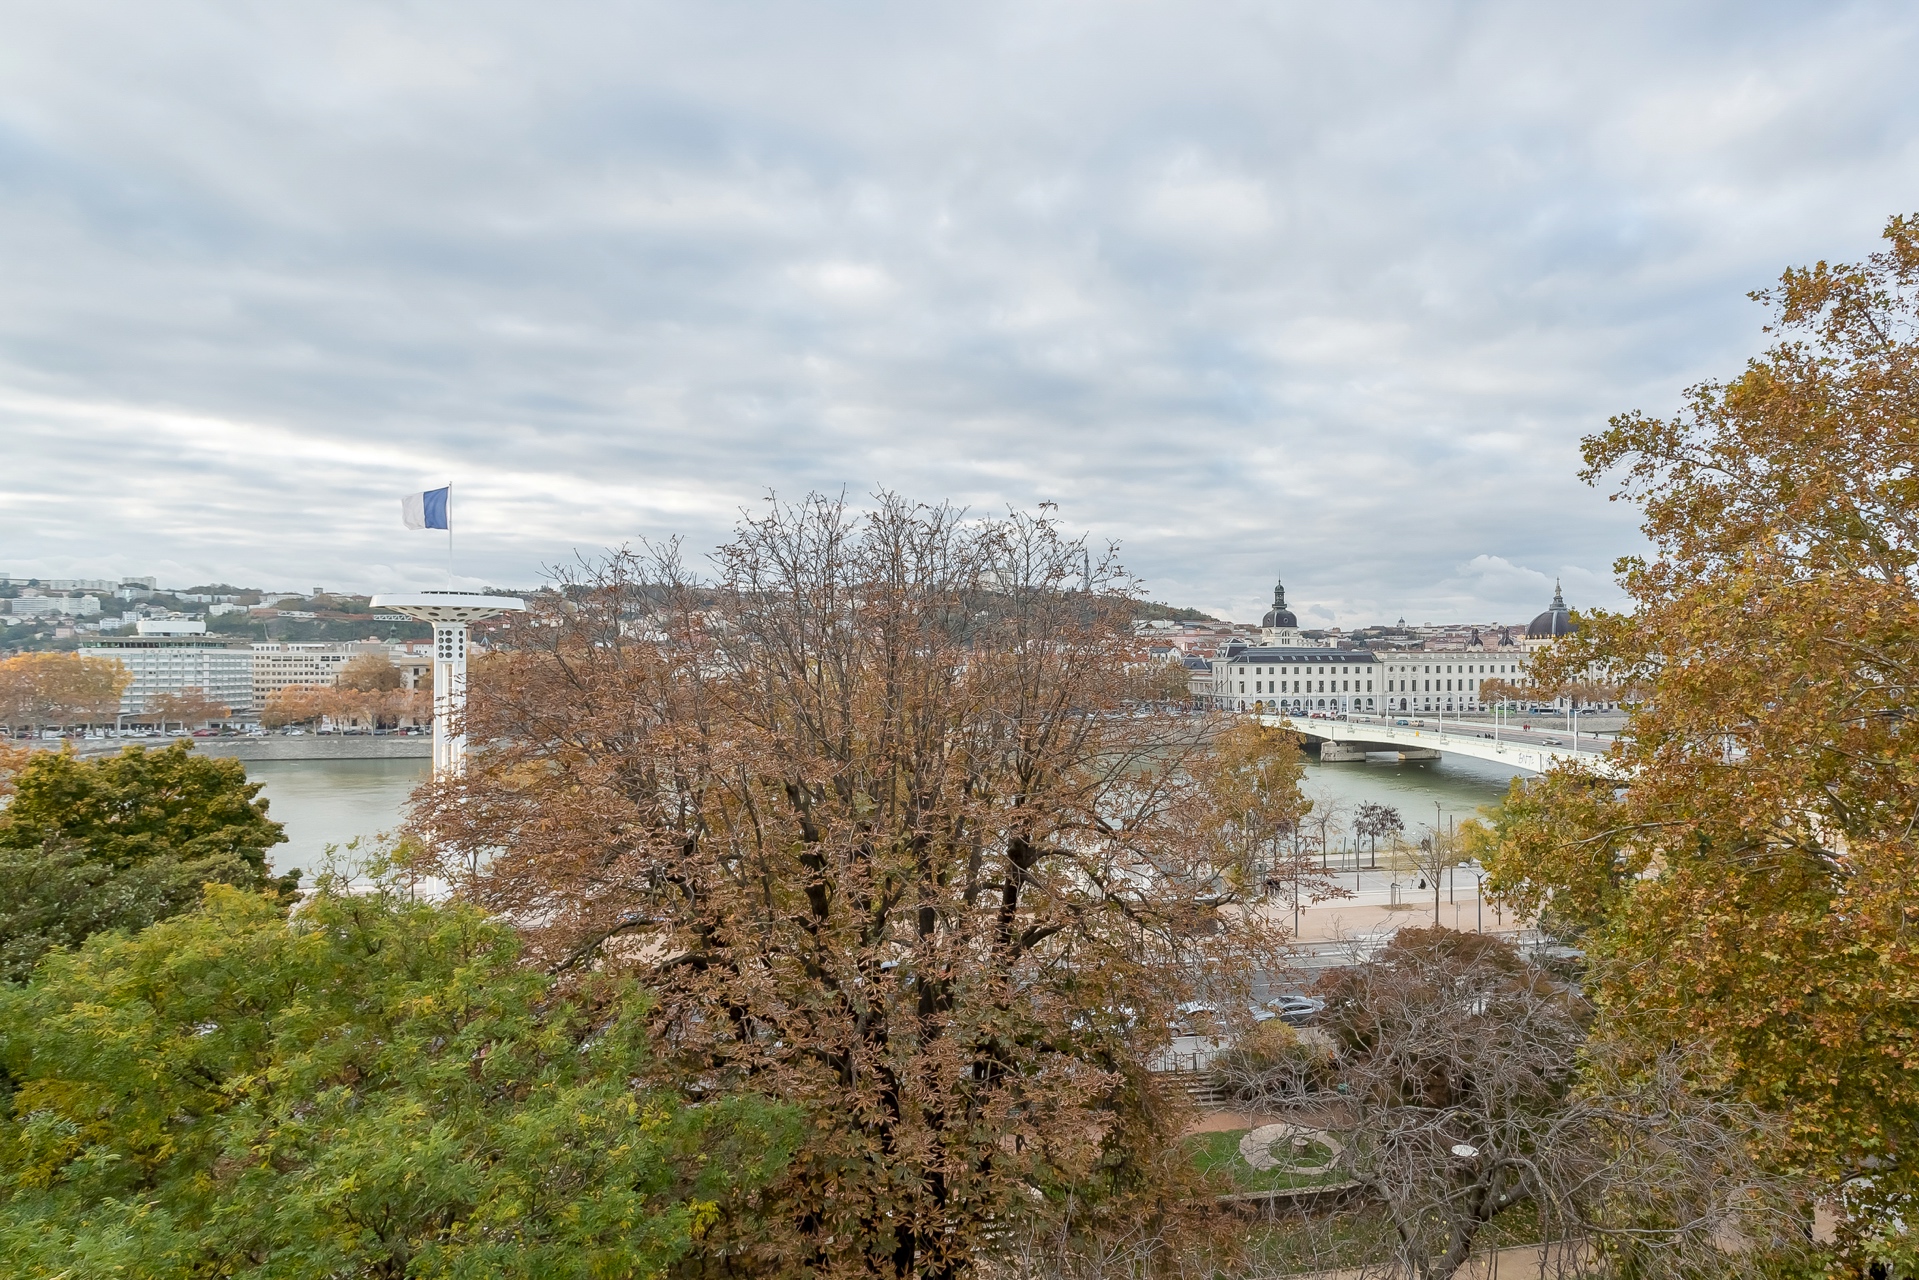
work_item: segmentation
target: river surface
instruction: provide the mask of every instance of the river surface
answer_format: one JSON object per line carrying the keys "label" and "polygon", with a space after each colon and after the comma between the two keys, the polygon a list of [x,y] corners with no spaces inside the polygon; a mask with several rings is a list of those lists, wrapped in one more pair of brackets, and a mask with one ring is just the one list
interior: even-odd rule
{"label": "river surface", "polygon": [[1401,763],[1347,762],[1324,764],[1309,758],[1301,788],[1319,809],[1329,806],[1349,817],[1358,804],[1369,801],[1390,806],[1400,813],[1408,838],[1415,840],[1422,829],[1440,825],[1449,830],[1466,819],[1478,816],[1480,808],[1503,799],[1512,777],[1533,776],[1522,770],[1461,756],[1444,756],[1437,760]]}
{"label": "river surface", "polygon": [[[248,777],[263,784],[271,818],[285,825],[289,840],[268,853],[276,868],[298,867],[310,874],[319,865],[329,844],[343,848],[357,838],[368,849],[381,833],[396,830],[410,791],[431,772],[429,759],[414,758],[382,760],[321,760],[248,762]],[[1441,760],[1398,764],[1355,762],[1327,764],[1308,760],[1302,789],[1319,806],[1331,805],[1348,815],[1363,800],[1386,804],[1399,810],[1410,838],[1436,821],[1449,824],[1475,816],[1479,807],[1500,800],[1516,770],[1463,757],[1446,757]]]}
{"label": "river surface", "polygon": [[[358,838],[362,850],[370,849],[381,834],[395,831],[402,819],[402,810],[412,789],[429,775],[432,761],[426,758],[251,761],[246,764],[249,779],[265,784],[261,797],[269,801],[268,817],[284,825],[288,841],[268,851],[268,858],[277,871],[297,867],[309,876],[322,862],[328,845],[343,849]],[[359,861],[350,854],[342,854],[348,862]]]}

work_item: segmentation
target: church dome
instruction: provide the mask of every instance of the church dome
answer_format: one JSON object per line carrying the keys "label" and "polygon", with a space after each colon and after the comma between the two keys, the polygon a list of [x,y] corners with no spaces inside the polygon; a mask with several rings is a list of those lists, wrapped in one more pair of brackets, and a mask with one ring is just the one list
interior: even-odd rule
{"label": "church dome", "polygon": [[1295,615],[1286,608],[1285,596],[1283,583],[1276,583],[1273,607],[1262,618],[1261,627],[1265,629],[1296,629],[1298,625]]}
{"label": "church dome", "polygon": [[1555,595],[1549,609],[1536,616],[1528,626],[1526,634],[1528,639],[1550,639],[1569,634],[1576,629],[1563,598],[1559,583],[1555,582]]}

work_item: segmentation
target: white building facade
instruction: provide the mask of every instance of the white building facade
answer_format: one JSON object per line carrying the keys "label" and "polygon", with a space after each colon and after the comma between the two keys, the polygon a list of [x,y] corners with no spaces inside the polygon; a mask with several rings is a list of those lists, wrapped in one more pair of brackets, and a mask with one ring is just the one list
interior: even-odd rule
{"label": "white building facade", "polygon": [[19,617],[44,617],[51,616],[96,617],[101,611],[101,602],[97,596],[89,595],[70,596],[33,593],[22,595],[6,602],[10,614]]}
{"label": "white building facade", "polygon": [[80,656],[119,661],[133,675],[119,706],[120,715],[139,715],[159,696],[196,691],[244,716],[255,710],[253,703],[253,656],[247,649],[231,647],[199,637],[140,636],[119,638],[103,638],[80,647]]}
{"label": "white building facade", "polygon": [[427,642],[390,646],[381,642],[314,643],[259,643],[239,648],[204,635],[202,623],[142,622],[135,637],[104,637],[81,646],[80,655],[115,660],[125,665],[133,676],[119,707],[121,715],[140,715],[159,695],[199,692],[228,707],[241,719],[257,715],[274,692],[291,686],[336,687],[343,667],[355,657],[371,653],[390,658],[400,670],[403,688],[431,687],[432,652]]}
{"label": "white building facade", "polygon": [[364,654],[389,655],[389,646],[380,642],[266,642],[252,644],[251,706],[262,710],[273,693],[289,687],[337,687],[341,671],[349,661]]}
{"label": "white building facade", "polygon": [[1311,647],[1245,646],[1231,645],[1223,655],[1213,658],[1210,679],[1211,705],[1219,709],[1269,713],[1338,715],[1377,709],[1378,659],[1369,651]]}
{"label": "white building facade", "polygon": [[1515,685],[1524,679],[1527,655],[1514,645],[1500,649],[1470,647],[1454,650],[1423,650],[1382,654],[1379,661],[1384,697],[1381,709],[1392,712],[1475,712],[1492,709],[1479,697],[1482,684],[1493,680]]}
{"label": "white building facade", "polygon": [[1197,704],[1221,710],[1299,715],[1325,714],[1476,713],[1492,710],[1498,701],[1487,684],[1520,685],[1526,682],[1531,653],[1575,629],[1557,586],[1552,605],[1529,624],[1524,642],[1506,633],[1483,643],[1476,632],[1471,643],[1440,648],[1384,652],[1316,646],[1304,639],[1278,585],[1273,606],[1262,619],[1260,645],[1231,644],[1208,663],[1189,661],[1189,687]]}
{"label": "white building facade", "polygon": [[1274,604],[1261,620],[1259,645],[1230,644],[1211,660],[1209,671],[1195,670],[1188,687],[1208,705],[1221,710],[1331,716],[1376,710],[1379,697],[1378,659],[1372,652],[1314,645],[1303,638],[1295,615],[1287,608],[1282,582],[1275,586]]}

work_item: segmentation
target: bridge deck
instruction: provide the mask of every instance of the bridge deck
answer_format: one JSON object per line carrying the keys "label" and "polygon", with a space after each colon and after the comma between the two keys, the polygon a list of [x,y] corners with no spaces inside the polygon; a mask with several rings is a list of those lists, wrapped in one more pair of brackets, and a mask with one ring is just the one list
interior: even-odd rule
{"label": "bridge deck", "polygon": [[1606,775],[1617,774],[1617,765],[1598,747],[1556,745],[1543,740],[1547,735],[1499,732],[1496,739],[1493,730],[1474,726],[1443,732],[1432,723],[1397,725],[1390,718],[1374,720],[1339,720],[1300,718],[1282,715],[1261,715],[1261,723],[1289,729],[1320,740],[1348,743],[1382,751],[1400,749],[1432,750],[1489,761],[1532,772],[1542,772],[1554,764],[1563,762]]}

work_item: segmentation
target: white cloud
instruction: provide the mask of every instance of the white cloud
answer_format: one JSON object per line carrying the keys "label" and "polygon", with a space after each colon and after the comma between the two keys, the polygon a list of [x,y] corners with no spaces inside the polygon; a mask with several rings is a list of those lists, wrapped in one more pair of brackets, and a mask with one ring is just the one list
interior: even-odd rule
{"label": "white cloud", "polygon": [[873,304],[884,300],[894,293],[894,282],[884,270],[871,264],[845,261],[826,261],[795,269],[794,274],[820,295],[830,301],[854,304]]}
{"label": "white cloud", "polygon": [[1242,247],[1273,232],[1276,222],[1271,198],[1263,184],[1247,176],[1214,172],[1198,157],[1184,156],[1147,190],[1143,202],[1144,221],[1149,230],[1196,248],[1211,250]]}
{"label": "white cloud", "polygon": [[85,0],[12,15],[0,54],[0,492],[6,572],[64,569],[370,588],[445,574],[438,549],[393,527],[397,494],[451,477],[460,496],[462,564],[475,580],[523,581],[575,550],[679,532],[708,547],[765,491],[894,489],[991,508],[1054,498],[1072,522],[1116,539],[1157,596],[1256,617],[1278,572],[1303,615],[1339,620],[1531,617],[1558,576],[1576,605],[1613,601],[1609,563],[1638,547],[1631,510],[1576,482],[1578,437],[1624,408],[1668,409],[1688,382],[1733,371],[1761,340],[1746,293],[1790,263],[1865,254],[1886,215],[1913,208],[1919,157],[1918,20],[1903,6],[1669,5],[1582,12],[1515,5],[996,4],[832,7],[461,3],[152,6]]}

